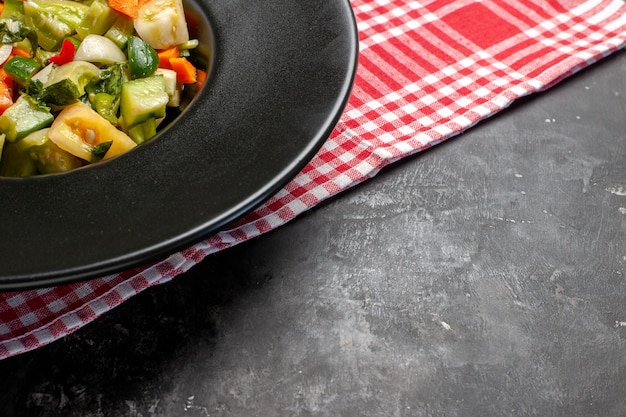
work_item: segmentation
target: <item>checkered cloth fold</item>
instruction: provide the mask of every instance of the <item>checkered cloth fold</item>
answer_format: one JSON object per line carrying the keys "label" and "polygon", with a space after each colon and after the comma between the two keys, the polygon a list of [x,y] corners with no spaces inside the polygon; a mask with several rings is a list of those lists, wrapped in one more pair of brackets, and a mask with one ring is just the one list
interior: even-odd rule
{"label": "checkered cloth fold", "polygon": [[357,21],[360,41],[359,67],[353,92],[343,116],[328,140],[311,162],[287,185],[258,209],[230,227],[189,248],[151,265],[80,283],[44,289],[0,294],[0,359],[45,345],[78,329],[148,287],[166,282],[189,269],[208,255],[279,227],[322,201],[370,178],[387,165],[450,138],[505,108],[520,97],[543,90],[623,47],[626,39],[626,6],[622,0],[352,0]]}

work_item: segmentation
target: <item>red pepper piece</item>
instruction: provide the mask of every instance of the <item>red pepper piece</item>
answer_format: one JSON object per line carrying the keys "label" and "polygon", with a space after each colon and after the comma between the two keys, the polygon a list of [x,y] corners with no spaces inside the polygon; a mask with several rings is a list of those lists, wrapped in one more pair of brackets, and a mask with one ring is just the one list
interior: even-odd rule
{"label": "red pepper piece", "polygon": [[49,58],[49,62],[59,65],[62,65],[70,62],[73,60],[76,50],[74,43],[66,39],[63,42],[59,53]]}

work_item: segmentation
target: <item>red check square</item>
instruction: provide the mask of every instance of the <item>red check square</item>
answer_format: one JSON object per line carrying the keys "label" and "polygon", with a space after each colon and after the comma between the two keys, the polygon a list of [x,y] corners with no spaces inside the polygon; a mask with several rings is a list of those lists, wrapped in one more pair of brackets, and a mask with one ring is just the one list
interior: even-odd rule
{"label": "red check square", "polygon": [[480,3],[474,3],[456,10],[442,17],[442,21],[453,28],[465,38],[479,47],[484,50],[501,42],[512,38],[521,32],[519,28],[511,24],[496,14]]}

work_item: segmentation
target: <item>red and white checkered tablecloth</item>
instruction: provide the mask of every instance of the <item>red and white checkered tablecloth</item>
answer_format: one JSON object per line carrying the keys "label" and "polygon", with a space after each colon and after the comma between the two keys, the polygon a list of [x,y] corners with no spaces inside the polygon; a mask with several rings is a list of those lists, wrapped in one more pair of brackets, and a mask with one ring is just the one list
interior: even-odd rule
{"label": "red and white checkered tablecloth", "polygon": [[626,4],[620,0],[351,0],[359,29],[360,47],[359,67],[351,99],[339,123],[321,150],[296,178],[258,209],[232,226],[189,248],[151,265],[85,282],[45,289],[0,294],[0,359],[43,346],[76,330],[148,287],[168,281],[192,267],[208,255],[276,228],[324,200],[373,176],[384,166],[450,138],[505,108],[520,97],[546,89],[581,69],[622,48],[626,40]]}

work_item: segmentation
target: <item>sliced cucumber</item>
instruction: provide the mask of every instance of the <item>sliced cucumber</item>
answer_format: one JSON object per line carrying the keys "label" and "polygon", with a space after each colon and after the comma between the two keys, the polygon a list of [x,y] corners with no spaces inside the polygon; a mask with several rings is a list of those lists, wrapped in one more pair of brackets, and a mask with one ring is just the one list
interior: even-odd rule
{"label": "sliced cucumber", "polygon": [[25,85],[37,71],[41,69],[41,65],[35,59],[19,56],[13,56],[8,60],[4,66],[4,71],[15,81],[22,85]]}
{"label": "sliced cucumber", "polygon": [[155,75],[126,82],[122,86],[120,107],[121,115],[125,126],[131,127],[152,118],[165,117],[166,107],[169,100],[169,96],[166,91],[163,75]]}
{"label": "sliced cucumber", "polygon": [[6,134],[6,139],[11,142],[21,139],[30,133],[43,128],[50,126],[54,118],[49,109],[42,107],[30,99],[23,95],[18,98],[15,103],[4,112],[0,118],[0,132]]}
{"label": "sliced cucumber", "polygon": [[156,135],[157,124],[155,118],[150,118],[145,121],[130,128],[128,133],[132,140],[139,145],[150,139]]}

